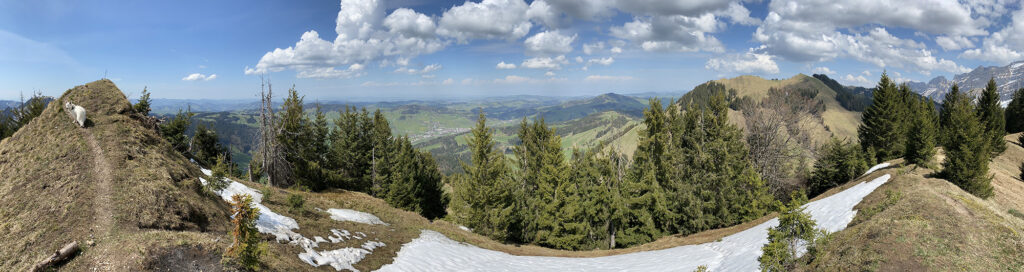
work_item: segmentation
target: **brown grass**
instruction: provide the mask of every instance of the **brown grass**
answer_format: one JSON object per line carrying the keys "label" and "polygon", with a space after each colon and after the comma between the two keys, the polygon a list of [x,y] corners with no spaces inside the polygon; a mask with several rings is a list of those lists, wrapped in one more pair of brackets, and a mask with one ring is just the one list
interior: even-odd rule
{"label": "brown grass", "polygon": [[[945,180],[934,177],[936,170],[907,166],[881,171],[894,174],[894,178],[868,196],[855,208],[861,211],[876,210],[874,214],[863,212],[858,214],[847,229],[836,234],[835,238],[812,264],[801,269],[820,271],[876,270],[889,271],[953,270],[974,271],[1019,271],[1024,265],[1024,221],[1009,214],[1008,210],[1023,204],[1019,193],[1024,187],[1018,180],[1007,179],[1007,163],[1020,161],[1024,156],[1024,149],[1015,146],[1008,148],[1007,152],[996,158],[990,166],[996,196],[986,200],[977,198]],[[901,195],[894,202],[886,198],[891,194]]]}
{"label": "brown grass", "polygon": [[818,100],[823,101],[827,109],[822,115],[822,122],[808,127],[814,137],[815,142],[821,144],[827,142],[832,135],[842,139],[857,140],[857,127],[861,122],[861,113],[848,110],[842,107],[835,98],[837,94],[818,79],[803,74],[799,74],[787,79],[777,80],[766,79],[755,76],[741,76],[733,78],[715,80],[728,88],[737,89],[737,95],[741,97],[750,97],[756,101],[763,99],[768,93],[768,88],[796,88],[813,89],[819,91]]}
{"label": "brown grass", "polygon": [[[80,255],[64,266],[67,270],[80,271],[95,267],[117,270],[137,270],[137,263],[124,256],[134,256],[131,248],[141,246],[124,237],[161,237],[163,232],[155,230],[205,231],[226,232],[227,208],[220,199],[200,194],[197,178],[200,174],[184,157],[170,150],[169,146],[155,131],[143,128],[139,122],[129,117],[130,104],[121,91],[109,80],[101,80],[70,89],[48,106],[41,116],[0,144],[0,219],[0,271],[22,271],[65,243],[95,241],[95,247],[86,246]],[[88,110],[87,127],[83,129],[74,124],[62,106],[67,99]],[[110,217],[97,213],[108,210],[96,204],[109,195],[114,223],[103,223]],[[101,150],[97,150],[85,143],[88,135],[92,135]],[[103,181],[109,184],[109,190],[100,185]]]}

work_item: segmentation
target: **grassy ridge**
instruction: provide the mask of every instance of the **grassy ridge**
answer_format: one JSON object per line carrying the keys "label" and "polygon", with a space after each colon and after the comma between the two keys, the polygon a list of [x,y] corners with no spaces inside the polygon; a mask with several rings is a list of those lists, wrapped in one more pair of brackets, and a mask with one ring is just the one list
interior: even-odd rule
{"label": "grassy ridge", "polygon": [[847,229],[837,234],[818,259],[800,270],[822,271],[859,270],[906,271],[942,270],[987,271],[1013,271],[1024,267],[1024,216],[1019,215],[1024,205],[1024,182],[1018,178],[1019,171],[1016,167],[1024,158],[1024,148],[1015,143],[1016,135],[1006,136],[1008,149],[991,163],[989,174],[993,177],[994,197],[984,200],[974,196],[945,180],[934,177],[937,170],[908,166],[900,167],[893,179],[865,198],[857,207],[860,211]]}

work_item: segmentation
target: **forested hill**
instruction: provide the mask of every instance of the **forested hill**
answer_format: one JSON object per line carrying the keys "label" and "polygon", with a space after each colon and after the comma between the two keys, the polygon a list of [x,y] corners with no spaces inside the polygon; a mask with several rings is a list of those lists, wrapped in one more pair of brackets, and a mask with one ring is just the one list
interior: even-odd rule
{"label": "forested hill", "polygon": [[724,92],[732,110],[740,114],[730,119],[742,128],[751,129],[749,117],[762,114],[761,109],[774,110],[781,110],[784,105],[794,117],[805,116],[811,123],[802,128],[819,144],[823,143],[833,136],[843,139],[856,139],[856,128],[860,121],[859,109],[844,107],[839,99],[842,95],[817,78],[799,74],[787,79],[766,79],[755,76],[741,76],[733,78],[714,80],[697,86],[690,92],[679,99],[678,103],[685,105],[692,104],[699,107],[707,103],[708,99],[716,92]]}
{"label": "forested hill", "polygon": [[549,122],[560,122],[582,118],[592,114],[610,111],[614,111],[630,117],[637,118],[642,117],[643,111],[647,105],[636,98],[613,93],[607,93],[596,97],[580,100],[568,101],[556,106],[545,107],[539,109],[536,115],[544,118]]}

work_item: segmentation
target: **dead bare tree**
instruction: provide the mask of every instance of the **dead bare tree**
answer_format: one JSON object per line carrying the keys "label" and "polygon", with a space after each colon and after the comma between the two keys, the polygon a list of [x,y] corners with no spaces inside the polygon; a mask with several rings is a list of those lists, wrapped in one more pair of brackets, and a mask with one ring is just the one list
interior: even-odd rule
{"label": "dead bare tree", "polygon": [[267,183],[274,186],[283,187],[290,185],[289,178],[291,174],[290,164],[286,161],[284,151],[278,139],[281,130],[273,106],[273,101],[272,86],[269,79],[264,80],[261,76],[261,90],[260,95],[261,99],[260,120],[260,124],[258,136],[258,154],[261,159],[261,163],[262,171],[268,179]]}
{"label": "dead bare tree", "polygon": [[815,147],[807,126],[820,120],[820,115],[824,108],[820,100],[815,99],[816,93],[812,91],[780,89],[769,89],[769,95],[759,103],[743,110],[747,131],[747,143],[750,150],[751,161],[769,186],[771,193],[779,199],[785,198],[792,189],[799,185],[802,178],[798,169],[805,167],[806,157],[811,156]]}

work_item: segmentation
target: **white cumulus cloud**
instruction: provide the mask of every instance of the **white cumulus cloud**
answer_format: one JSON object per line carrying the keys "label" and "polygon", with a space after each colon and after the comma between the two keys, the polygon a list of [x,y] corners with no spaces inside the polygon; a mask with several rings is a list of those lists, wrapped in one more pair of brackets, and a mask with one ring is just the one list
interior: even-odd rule
{"label": "white cumulus cloud", "polygon": [[[384,6],[377,0],[341,0],[340,10],[336,22],[337,37],[332,41],[323,40],[317,31],[311,30],[302,34],[300,40],[293,46],[284,49],[278,48],[265,54],[254,67],[246,67],[245,74],[255,74],[288,70],[297,70],[299,77],[308,77],[319,78],[360,76],[361,64],[380,59],[393,59],[397,62],[419,55],[432,53],[442,49],[447,45],[434,34],[436,28],[432,19],[409,9],[397,9],[385,18]],[[348,69],[336,69],[348,65]],[[358,67],[351,66],[359,63]]]}
{"label": "white cumulus cloud", "polygon": [[824,66],[820,67],[815,67],[812,71],[812,73],[817,74],[821,74],[832,75],[836,73],[836,72],[827,67],[822,67]]}
{"label": "white cumulus cloud", "polygon": [[549,57],[537,57],[524,60],[520,65],[522,68],[537,69],[560,70],[562,65],[568,64],[568,61],[564,55],[553,58]]}
{"label": "white cumulus cloud", "polygon": [[610,28],[610,34],[615,37],[631,41],[647,51],[692,52],[700,51],[713,52],[724,52],[724,47],[720,41],[709,33],[717,32],[725,28],[724,24],[716,19],[715,15],[707,13],[696,17],[680,15],[641,17],[634,18],[634,20],[623,25]]}
{"label": "white cumulus cloud", "polygon": [[727,55],[723,58],[715,58],[709,59],[706,63],[705,68],[724,73],[767,74],[775,74],[779,73],[779,68],[771,55],[758,53],[751,51],[744,54],[733,54]]}
{"label": "white cumulus cloud", "polygon": [[608,66],[614,63],[614,58],[612,57],[608,57],[604,58],[593,58],[588,60],[587,62],[587,66],[593,65],[595,64],[604,66]]}
{"label": "white cumulus cloud", "polygon": [[443,66],[439,64],[432,64],[424,66],[422,69],[409,68],[407,67],[400,67],[393,72],[400,73],[404,73],[412,75],[421,75],[431,73],[439,70],[443,68]]}
{"label": "white cumulus cloud", "polygon": [[200,73],[192,73],[182,78],[183,81],[207,81],[212,80],[217,78],[216,74],[205,75]]}
{"label": "white cumulus cloud", "polygon": [[1013,12],[1009,23],[1000,30],[983,39],[982,45],[978,48],[967,50],[960,54],[960,58],[976,59],[1004,65],[1024,58],[1024,26],[1024,7]]}
{"label": "white cumulus cloud", "polygon": [[754,33],[754,40],[764,44],[767,53],[792,61],[801,62],[812,62],[844,57],[884,67],[892,67],[912,69],[926,74],[933,70],[959,73],[966,70],[951,60],[936,57],[924,44],[909,38],[892,36],[886,28],[906,28],[933,35],[943,35],[948,37],[986,35],[985,28],[992,23],[989,19],[972,16],[971,5],[953,0],[915,1],[810,0],[776,0],[770,2],[768,15]]}
{"label": "white cumulus cloud", "polygon": [[845,82],[842,82],[846,85],[849,85],[867,87],[872,86],[873,82],[862,75],[859,75],[855,76],[851,74],[847,74],[846,76],[841,79]]}
{"label": "white cumulus cloud", "polygon": [[438,34],[454,38],[463,43],[471,39],[496,39],[515,40],[523,37],[528,34],[532,26],[527,15],[529,7],[523,0],[484,0],[478,3],[467,1],[462,5],[453,7],[444,12],[439,22]]}
{"label": "white cumulus cloud", "polygon": [[515,69],[516,67],[516,65],[511,63],[506,63],[503,61],[499,63],[498,63],[496,67],[498,69]]}
{"label": "white cumulus cloud", "polygon": [[572,44],[578,36],[576,35],[569,36],[559,33],[559,31],[546,31],[535,34],[524,41],[524,45],[526,49],[527,54],[532,55],[563,55],[572,52]]}

